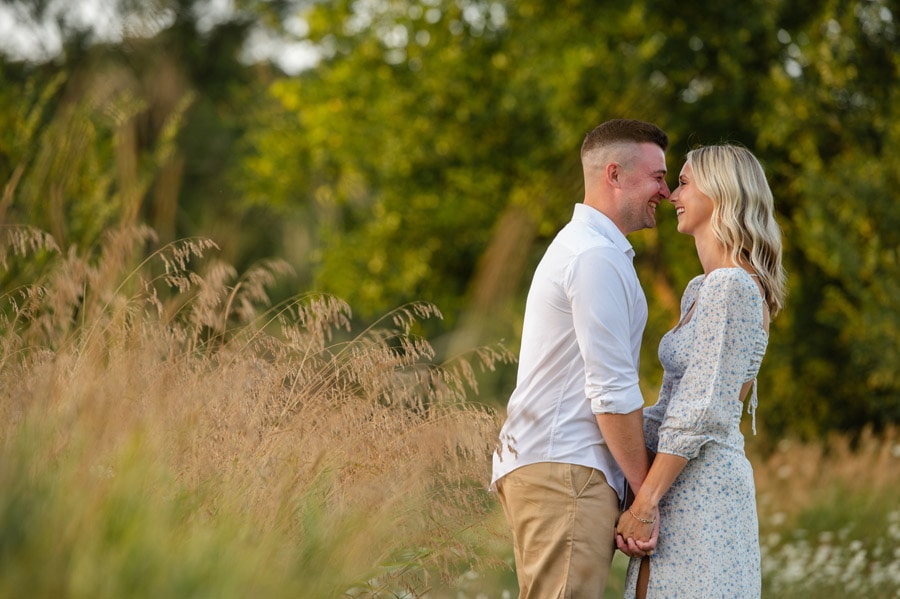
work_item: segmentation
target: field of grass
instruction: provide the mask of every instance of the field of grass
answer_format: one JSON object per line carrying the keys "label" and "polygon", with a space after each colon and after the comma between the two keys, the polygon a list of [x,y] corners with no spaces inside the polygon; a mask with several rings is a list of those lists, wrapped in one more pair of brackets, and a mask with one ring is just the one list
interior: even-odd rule
{"label": "field of grass", "polygon": [[[749,456],[754,466],[760,524],[764,599],[794,599],[800,597],[814,597],[818,599],[844,599],[848,597],[900,598],[900,437],[893,428],[881,435],[864,434],[851,450],[848,438],[835,436],[822,443],[802,443],[783,441],[765,455],[754,449],[761,442],[748,438]],[[517,597],[515,575],[508,569],[463,579],[460,585],[464,592],[456,597]],[[605,599],[622,598],[627,557],[617,552]],[[513,557],[509,543],[495,541],[494,549],[511,565]],[[499,526],[504,525],[502,512],[494,514]]]}
{"label": "field of grass", "polygon": [[[153,232],[140,229],[116,233],[91,259],[59,252],[37,231],[7,230],[0,257],[7,281],[0,306],[0,597],[493,597],[516,596],[507,528],[494,499],[485,490],[499,415],[473,401],[478,370],[511,359],[502,349],[477,348],[469,355],[436,366],[429,343],[415,334],[418,321],[440,315],[427,303],[404,306],[366,330],[352,330],[349,308],[334,297],[310,296],[279,306],[267,306],[266,289],[284,266],[273,262],[241,274],[215,260],[213,243],[187,240],[143,257]],[[765,597],[900,597],[900,442],[893,431],[865,437],[853,451],[842,437],[819,444],[781,444],[769,455],[751,455],[757,471]],[[625,561],[618,556],[608,597],[619,596]]]}

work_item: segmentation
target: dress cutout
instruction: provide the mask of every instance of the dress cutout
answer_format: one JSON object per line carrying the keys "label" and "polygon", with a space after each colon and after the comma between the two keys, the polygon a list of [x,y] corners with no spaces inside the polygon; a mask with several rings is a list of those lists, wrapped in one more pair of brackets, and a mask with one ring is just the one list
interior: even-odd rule
{"label": "dress cutout", "polygon": [[[759,598],[761,589],[759,538],[753,472],[744,452],[744,439],[739,427],[744,406],[739,399],[742,386],[756,377],[769,339],[763,327],[763,300],[753,279],[741,268],[723,268],[691,280],[681,300],[681,322],[660,341],[659,358],[665,370],[658,403],[644,410],[644,430],[647,445],[652,451],[678,455],[689,461],[659,504],[660,530],[657,547],[650,561],[649,598]],[[640,560],[632,559],[627,570],[625,598],[634,598]],[[749,408],[756,412],[755,381],[747,399]],[[689,320],[684,320],[693,306],[694,311]]]}

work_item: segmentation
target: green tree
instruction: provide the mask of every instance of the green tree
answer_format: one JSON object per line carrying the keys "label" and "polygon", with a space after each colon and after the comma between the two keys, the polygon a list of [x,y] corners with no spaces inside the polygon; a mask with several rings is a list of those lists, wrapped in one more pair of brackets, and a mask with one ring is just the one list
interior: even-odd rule
{"label": "green tree", "polygon": [[[172,17],[150,36],[97,46],[82,32],[70,32],[63,68],[2,65],[0,167],[8,183],[1,207],[6,220],[36,224],[71,241],[89,240],[115,220],[144,220],[166,238],[202,234],[221,242],[225,259],[241,267],[266,256],[286,257],[301,273],[297,285],[335,293],[349,301],[359,319],[371,319],[411,300],[432,301],[446,314],[436,346],[441,354],[502,339],[515,350],[529,276],[553,234],[567,221],[582,192],[578,148],[587,130],[609,117],[626,116],[654,121],[670,133],[670,183],[692,145],[728,141],[745,144],[759,156],[769,173],[785,238],[791,292],[785,313],[775,321],[760,383],[763,430],[816,435],[831,429],[859,430],[869,422],[881,426],[898,421],[897,225],[900,211],[889,199],[898,179],[896,0],[832,0],[811,6],[778,0],[753,0],[736,6],[703,0],[687,13],[672,0],[644,0],[618,5],[590,0],[398,0],[390,2],[243,1],[222,22],[202,25],[202,0],[169,0],[154,3]],[[655,344],[675,319],[682,287],[700,270],[691,239],[676,233],[673,214],[663,205],[657,229],[632,236],[651,310],[642,365],[646,397],[652,401],[659,378]],[[239,61],[240,50],[253,31],[286,32],[288,17],[301,17],[308,27],[305,39],[320,51],[320,65],[293,77]],[[496,391],[501,402],[509,390],[511,371],[503,372]]]}
{"label": "green tree", "polygon": [[[459,324],[509,333],[521,312],[521,291],[544,245],[569,216],[582,191],[578,149],[585,133],[602,119],[625,114],[656,120],[663,101],[652,93],[657,85],[644,65],[660,50],[660,39],[644,35],[642,4],[574,9],[578,3],[515,2],[405,2],[386,5],[384,11],[356,12],[357,4],[340,2],[318,5],[308,15],[311,38],[323,48],[324,60],[317,69],[275,84],[271,91],[284,108],[257,137],[259,152],[247,178],[268,190],[269,196],[310,211],[317,224],[318,253],[312,256],[319,286],[348,299],[358,312],[367,317],[413,299],[431,300],[446,312],[448,328]],[[289,174],[274,165],[293,155]]]}
{"label": "green tree", "polygon": [[[682,154],[695,144],[734,141],[751,147],[768,168],[786,235],[786,259],[793,289],[786,312],[774,323],[770,353],[761,378],[765,420],[775,434],[788,430],[810,434],[829,428],[858,429],[866,422],[884,423],[897,420],[892,404],[895,352],[893,319],[895,242],[890,225],[897,211],[885,203],[896,169],[890,126],[896,89],[896,59],[892,5],[882,2],[830,2],[814,8],[768,0],[726,6],[712,0],[693,7],[689,18],[676,2],[647,0],[620,7],[598,2],[434,2],[318,3],[308,14],[310,37],[324,51],[321,67],[271,87],[276,105],[254,137],[258,152],[247,179],[287,206],[297,206],[310,220],[316,285],[345,297],[365,317],[418,297],[435,302],[449,314],[447,326],[467,340],[504,337],[513,347],[529,274],[551,236],[566,221],[582,190],[576,150],[588,128],[612,116],[633,116],[658,122],[671,134],[670,170],[680,169]],[[640,271],[652,303],[644,360],[649,398],[658,377],[654,343],[672,322],[683,285],[699,270],[690,240],[675,233],[672,215],[661,209],[659,229],[634,236]],[[867,166],[865,181],[839,204],[821,202],[825,189],[844,189],[856,163],[874,152],[880,160]],[[861,411],[849,398],[862,392],[872,398]],[[821,401],[798,401],[812,393]],[[834,250],[838,238],[847,250]]]}
{"label": "green tree", "polygon": [[900,420],[900,332],[898,261],[900,212],[893,197],[900,175],[900,155],[897,151],[900,61],[897,45],[897,2],[829,2],[820,4],[816,11],[793,15],[780,34],[783,47],[780,63],[773,65],[765,103],[753,116],[759,127],[759,145],[768,155],[783,202],[788,208],[788,254],[792,265],[791,298],[778,359],[784,365],[777,402],[770,418],[779,429],[797,428],[813,436],[820,430],[839,429],[857,431],[869,423],[879,428]]}
{"label": "green tree", "polygon": [[[7,182],[17,173],[8,201],[7,222],[25,222],[50,231],[61,245],[90,246],[111,223],[144,221],[154,227],[162,242],[199,233],[221,239],[224,257],[244,268],[248,262],[275,254],[280,236],[270,234],[275,217],[244,202],[239,190],[235,170],[247,149],[240,142],[253,117],[251,108],[276,72],[266,65],[252,66],[240,62],[243,46],[253,28],[273,18],[278,4],[240,3],[237,10],[211,23],[203,23],[205,2],[198,0],[167,0],[146,5],[125,0],[111,0],[103,6],[104,13],[145,25],[133,27],[135,33],[119,41],[90,42],[97,33],[73,29],[59,13],[59,2],[11,3],[23,20],[48,25],[56,18],[65,43],[61,55],[40,65],[5,65],[6,77],[15,78],[0,94],[11,109],[4,114],[13,119],[13,141],[5,145],[0,163]],[[39,120],[24,118],[31,105],[30,96],[44,96]],[[56,82],[51,94],[42,94],[51,80]]]}

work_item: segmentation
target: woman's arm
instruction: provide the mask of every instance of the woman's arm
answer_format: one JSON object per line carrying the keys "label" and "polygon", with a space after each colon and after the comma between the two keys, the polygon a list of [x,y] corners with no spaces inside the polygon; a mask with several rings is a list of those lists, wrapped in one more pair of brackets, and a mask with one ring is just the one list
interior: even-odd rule
{"label": "woman's arm", "polygon": [[687,369],[669,401],[659,430],[658,451],[649,472],[632,505],[620,518],[617,529],[622,538],[617,540],[624,553],[635,555],[621,547],[622,542],[631,550],[647,551],[652,548],[648,542],[657,517],[659,501],[670,488],[689,460],[697,456],[705,443],[725,433],[730,425],[727,412],[712,406],[724,401],[738,402],[748,359],[746,328],[750,326],[760,326],[761,307],[755,306],[761,302],[756,288],[741,283],[727,272],[709,275],[706,288],[700,291],[694,316],[694,333]]}
{"label": "woman's arm", "polygon": [[653,549],[649,542],[651,538],[655,537],[654,530],[658,522],[658,504],[687,463],[687,459],[675,455],[660,453],[655,456],[649,472],[631,506],[620,516],[617,528],[617,544],[620,550],[630,555],[642,554]]}

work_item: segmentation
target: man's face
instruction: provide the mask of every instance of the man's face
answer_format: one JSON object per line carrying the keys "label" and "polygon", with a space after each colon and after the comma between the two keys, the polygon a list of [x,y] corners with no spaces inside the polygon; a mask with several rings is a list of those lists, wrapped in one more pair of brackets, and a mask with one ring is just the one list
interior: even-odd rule
{"label": "man's face", "polygon": [[661,147],[651,143],[645,143],[638,146],[639,150],[636,156],[623,171],[622,188],[624,197],[620,210],[621,221],[619,225],[626,234],[642,229],[655,227],[656,223],[655,211],[660,202],[669,197],[669,189],[665,180],[666,171],[665,154]]}

